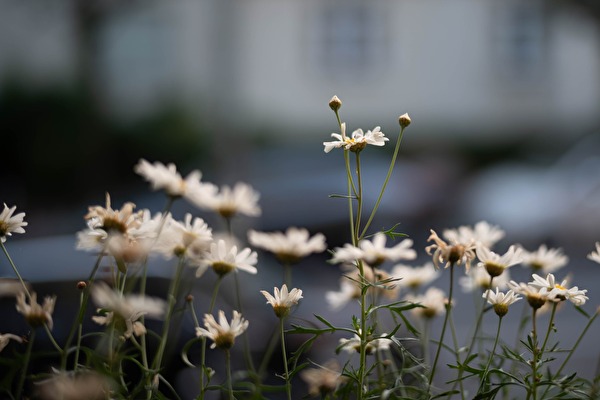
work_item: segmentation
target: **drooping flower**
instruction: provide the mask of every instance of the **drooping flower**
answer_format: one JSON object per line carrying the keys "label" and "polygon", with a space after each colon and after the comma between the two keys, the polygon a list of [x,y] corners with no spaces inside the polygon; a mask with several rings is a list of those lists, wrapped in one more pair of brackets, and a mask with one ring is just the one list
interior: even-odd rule
{"label": "drooping flower", "polygon": [[222,276],[230,272],[240,270],[253,274],[257,274],[257,269],[255,266],[257,262],[257,253],[248,248],[244,248],[240,253],[236,245],[229,245],[224,239],[220,239],[216,242],[211,243],[209,251],[203,253],[197,260],[192,261],[199,264],[198,268],[195,276],[200,277],[210,266],[217,275]]}
{"label": "drooping flower", "polygon": [[535,251],[522,250],[522,256],[523,258],[522,265],[531,267],[535,271],[539,271],[545,273],[551,273],[567,265],[569,258],[562,253],[562,249],[558,248],[548,248],[544,243]]}
{"label": "drooping flower", "polygon": [[3,244],[6,240],[7,236],[11,236],[13,232],[14,233],[26,233],[23,227],[28,225],[28,223],[24,221],[25,213],[22,212],[15,215],[13,215],[16,209],[16,205],[10,208],[4,202],[4,207],[0,215],[0,240]]}
{"label": "drooping flower", "polygon": [[301,378],[307,383],[309,395],[314,397],[321,396],[324,398],[329,394],[334,392],[340,384],[346,381],[346,377],[342,376],[341,371],[341,367],[336,360],[330,360],[322,366],[318,368],[307,368],[301,371],[300,374]]}
{"label": "drooping flower", "polygon": [[171,219],[166,223],[159,237],[154,246],[154,250],[167,258],[175,257],[184,257],[191,259],[199,257],[209,248],[212,241],[212,231],[203,219],[197,217],[193,218],[191,214],[187,213],[182,221]]}
{"label": "drooping flower", "polygon": [[267,300],[267,304],[272,306],[275,313],[278,318],[283,318],[288,315],[292,307],[302,298],[302,290],[295,288],[288,292],[287,284],[283,284],[280,291],[277,287],[274,287],[274,294],[272,295],[266,291],[262,290],[260,292],[264,295]]}
{"label": "drooping flower", "polygon": [[361,240],[357,248],[351,244],[347,244],[342,248],[336,248],[334,257],[330,261],[333,263],[354,263],[358,260],[361,260],[373,267],[376,267],[387,261],[411,260],[416,258],[416,252],[411,247],[414,242],[410,239],[405,239],[393,247],[386,248],[386,235],[380,231],[374,237],[372,241],[365,239]]}
{"label": "drooping flower", "polygon": [[346,150],[349,150],[353,152],[359,152],[365,148],[368,144],[376,146],[384,146],[385,142],[389,140],[381,130],[379,126],[375,127],[372,131],[370,130],[364,133],[362,129],[358,129],[353,132],[351,138],[347,137],[345,133],[346,127],[346,123],[341,123],[341,134],[333,133],[330,135],[337,140],[328,142],[323,142],[325,152],[328,153],[333,149],[342,147]]}
{"label": "drooping flower", "polygon": [[125,234],[131,228],[136,228],[141,224],[140,219],[142,215],[142,211],[134,212],[135,204],[131,202],[126,202],[121,209],[113,209],[111,206],[111,199],[109,193],[106,193],[106,204],[104,207],[98,205],[89,207],[88,212],[84,217],[87,221],[89,229],[100,229],[104,231],[108,234],[115,233]]}
{"label": "drooping flower", "polygon": [[409,289],[414,290],[427,285],[440,276],[440,272],[433,268],[433,263],[429,262],[421,266],[415,267],[402,264],[399,264],[393,267],[390,274],[395,278],[399,279],[396,283],[398,287],[411,288]]}
{"label": "drooping flower", "polygon": [[488,273],[490,277],[494,278],[500,276],[508,268],[522,261],[521,249],[513,245],[511,245],[505,254],[501,255],[493,252],[486,247],[480,246],[476,249],[477,257],[481,262],[477,264],[484,268]]}
{"label": "drooping flower", "polygon": [[6,333],[4,334],[0,334],[0,352],[7,346],[10,340],[14,340],[20,343],[24,342],[22,338],[16,335],[10,333]]}
{"label": "drooping flower", "polygon": [[24,291],[17,293],[16,300],[16,310],[23,315],[30,326],[35,327],[43,326],[45,324],[51,330],[53,326],[52,313],[53,315],[56,300],[56,296],[47,296],[45,297],[42,305],[38,304],[37,299],[37,294],[32,291],[28,304],[26,300],[26,293]]}
{"label": "drooping flower", "polygon": [[274,254],[279,261],[284,264],[294,264],[311,254],[323,252],[326,248],[325,236],[320,233],[315,234],[314,236],[310,237],[308,230],[304,228],[290,227],[284,232],[275,232],[269,233],[252,230],[248,231],[248,239],[250,244],[254,246],[268,251]]}
{"label": "drooping flower", "polygon": [[426,252],[432,256],[433,263],[436,268],[440,268],[440,264],[444,263],[446,268],[450,265],[458,265],[464,262],[466,271],[468,272],[472,261],[475,257],[476,242],[472,239],[465,242],[460,242],[455,239],[448,239],[450,243],[446,242],[439,237],[436,232],[432,229],[428,241],[434,241],[432,245],[426,247]]}
{"label": "drooping flower", "polygon": [[146,329],[141,320],[142,316],[158,319],[162,317],[166,310],[166,303],[164,300],[143,295],[130,294],[122,295],[111,288],[102,282],[98,282],[91,287],[91,295],[94,302],[103,314],[91,318],[100,325],[107,325],[114,322],[117,327],[121,329],[123,339],[129,339],[133,334],[140,336],[146,334]]}
{"label": "drooping flower", "polygon": [[490,224],[486,221],[478,221],[473,227],[465,225],[459,227],[455,229],[447,229],[443,231],[443,237],[453,243],[473,243],[477,246],[483,246],[490,249],[500,240],[505,236],[505,232],[500,227]]}
{"label": "drooping flower", "polygon": [[244,215],[254,217],[261,215],[261,209],[257,202],[261,195],[249,185],[242,182],[238,182],[232,187],[225,185],[211,195],[196,201],[190,200],[197,206],[203,209],[211,210],[228,219],[238,215]]}
{"label": "drooping flower", "polygon": [[513,290],[510,290],[506,293],[500,292],[496,286],[496,291],[488,290],[484,292],[482,297],[486,299],[488,303],[492,305],[496,314],[500,317],[503,317],[508,311],[508,307],[512,304],[521,299]]}
{"label": "drooping flower", "polygon": [[201,182],[202,175],[200,171],[195,170],[189,173],[184,180],[177,171],[176,166],[172,163],[165,165],[159,162],[150,163],[144,159],[140,159],[139,163],[134,167],[134,171],[150,182],[153,190],[165,190],[167,195],[176,198],[183,197],[189,200],[193,203],[204,200],[206,198],[215,194],[217,190],[216,186],[210,183]]}
{"label": "drooping flower", "polygon": [[595,245],[595,251],[588,254],[587,257],[589,259],[595,262],[600,264],[600,242],[596,242]]}
{"label": "drooping flower", "polygon": [[[388,335],[384,333],[377,337],[371,338],[367,338],[366,351],[366,355],[372,354],[378,351],[390,350],[391,339],[386,336]],[[359,335],[354,334],[353,338],[349,339],[343,338],[340,339],[338,348],[351,353],[360,352],[361,343],[361,339]]]}
{"label": "drooping flower", "polygon": [[230,324],[227,320],[224,313],[221,309],[218,313],[219,319],[218,323],[213,316],[209,314],[205,314],[204,319],[204,324],[206,328],[196,327],[196,336],[201,337],[207,337],[213,341],[211,348],[219,347],[217,348],[228,350],[235,344],[235,338],[243,333],[247,330],[249,323],[248,321],[244,319],[240,313],[234,310],[233,313],[233,317]]}
{"label": "drooping flower", "polygon": [[568,300],[578,306],[583,305],[589,298],[586,296],[587,290],[579,290],[577,286],[570,288],[568,286],[568,280],[564,280],[559,284],[555,279],[554,274],[548,274],[545,279],[536,274],[532,275],[534,281],[529,283],[529,285],[538,288],[542,293],[546,293],[549,300],[557,302]]}

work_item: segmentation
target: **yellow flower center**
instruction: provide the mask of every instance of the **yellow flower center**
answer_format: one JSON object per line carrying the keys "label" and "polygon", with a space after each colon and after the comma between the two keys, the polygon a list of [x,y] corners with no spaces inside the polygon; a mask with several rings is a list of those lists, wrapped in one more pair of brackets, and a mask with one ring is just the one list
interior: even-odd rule
{"label": "yellow flower center", "polygon": [[213,267],[214,272],[221,276],[225,275],[235,269],[235,266],[229,263],[221,261],[217,261],[212,264],[212,269]]}

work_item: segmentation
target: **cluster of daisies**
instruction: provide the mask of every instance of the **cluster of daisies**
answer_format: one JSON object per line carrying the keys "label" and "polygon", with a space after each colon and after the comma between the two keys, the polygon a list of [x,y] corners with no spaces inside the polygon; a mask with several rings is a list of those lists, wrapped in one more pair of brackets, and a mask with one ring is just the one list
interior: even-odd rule
{"label": "cluster of daisies", "polygon": [[[445,230],[440,237],[433,229],[426,250],[432,260],[417,267],[403,263],[418,258],[411,239],[403,239],[388,248],[386,234],[378,233],[355,244],[347,244],[333,250],[330,262],[341,266],[345,273],[340,280],[340,290],[325,293],[326,300],[332,310],[339,310],[349,302],[360,298],[362,289],[366,286],[371,299],[394,300],[404,293],[403,299],[422,306],[411,310],[416,316],[427,319],[443,313],[448,300],[442,290],[431,286],[422,294],[420,290],[440,276],[440,268],[464,265],[466,274],[459,282],[465,291],[479,290],[501,318],[511,305],[523,296],[535,310],[547,304],[569,301],[579,307],[588,300],[587,291],[555,278],[554,273],[567,264],[568,258],[558,249],[542,246],[531,252],[517,244],[512,245],[503,253],[492,249],[506,235],[500,228],[483,221],[474,225]],[[203,219],[187,214],[179,221],[169,213],[153,213],[146,209],[137,211],[133,203],[128,202],[114,209],[107,193],[105,204],[90,207],[85,217],[87,227],[77,234],[77,248],[111,257],[121,273],[126,274],[128,269],[144,264],[151,255],[159,255],[167,259],[175,258],[195,269],[198,278],[211,268],[219,277],[240,271],[256,275],[258,259],[257,252],[228,236],[215,234]],[[183,179],[173,164],[166,165],[140,160],[134,170],[149,182],[154,190],[163,190],[171,200],[183,198],[201,209],[213,211],[228,221],[237,215],[260,216],[259,194],[246,183],[220,187],[201,180],[201,173],[195,170]],[[91,297],[102,313],[92,317],[96,323],[106,325],[120,321],[122,340],[145,334],[144,317],[163,319],[168,308],[166,301],[141,294],[125,294],[103,282],[96,282],[90,288]],[[250,230],[247,235],[248,245],[272,253],[282,265],[291,265],[314,253],[327,250],[326,238],[320,233],[311,236],[305,228],[290,227],[286,232],[262,232]],[[212,340],[212,348],[230,349],[236,338],[247,330],[250,323],[236,310],[229,321],[221,309],[216,316],[204,314],[204,327],[196,327],[197,336]],[[16,293],[17,309],[32,327],[44,326],[51,330],[56,296],[46,297],[40,305],[36,294],[21,279],[22,289]],[[354,151],[365,144],[382,145],[387,139],[377,128],[364,134],[360,129],[347,138],[342,124],[342,134],[336,136],[337,141],[324,143],[326,153],[335,147]],[[285,318],[302,297],[302,290],[295,288],[289,289],[285,283],[271,293],[260,291],[279,319]],[[0,215],[0,243],[5,251],[4,242],[12,233],[25,233],[24,213],[15,214],[16,207],[5,206]],[[338,365],[330,364],[318,373],[308,369],[301,374],[310,385],[330,385],[333,375],[338,383],[342,379]],[[520,264],[533,268],[532,282],[514,282],[509,275],[510,268]],[[369,353],[389,348],[391,338],[384,332],[370,338],[367,349]],[[339,340],[341,349],[354,353],[361,345],[360,335]],[[24,338],[8,333],[0,334],[0,351],[12,340],[23,343]],[[587,257],[600,264],[600,241]],[[383,268],[387,264],[393,264],[391,268]]]}

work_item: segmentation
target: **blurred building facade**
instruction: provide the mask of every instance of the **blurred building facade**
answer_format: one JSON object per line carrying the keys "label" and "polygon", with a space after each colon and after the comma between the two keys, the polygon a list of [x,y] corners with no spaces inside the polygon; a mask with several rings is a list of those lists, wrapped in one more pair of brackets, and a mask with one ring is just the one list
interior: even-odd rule
{"label": "blurred building facade", "polygon": [[516,126],[553,133],[572,126],[574,121],[584,129],[597,126],[597,107],[600,102],[600,39],[597,19],[583,10],[563,2],[536,0],[457,0],[452,2],[379,0],[367,2],[357,0],[299,1],[262,0],[136,1],[131,2],[58,0],[41,2],[26,0],[17,2],[3,1],[0,17],[0,79],[18,78],[39,84],[85,78],[110,112],[125,118],[152,112],[166,102],[178,102],[204,118],[224,120],[231,126],[266,126],[292,133],[329,123],[332,118],[322,105],[333,94],[349,99],[345,113],[367,123],[385,120],[407,110],[425,128],[449,128],[454,132],[504,132],[509,136]]}

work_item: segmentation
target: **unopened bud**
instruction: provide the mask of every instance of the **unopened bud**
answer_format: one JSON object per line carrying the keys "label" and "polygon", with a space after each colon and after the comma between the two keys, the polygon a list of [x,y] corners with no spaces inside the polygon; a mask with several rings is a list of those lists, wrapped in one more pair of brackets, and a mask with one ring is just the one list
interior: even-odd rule
{"label": "unopened bud", "polygon": [[341,100],[335,95],[334,95],[329,102],[329,106],[333,111],[337,111],[341,108],[342,104]]}
{"label": "unopened bud", "polygon": [[194,300],[194,296],[190,294],[191,295],[187,295],[186,298],[186,302],[190,303]]}
{"label": "unopened bud", "polygon": [[87,287],[87,283],[84,281],[79,281],[77,284],[77,289],[82,290],[86,288]]}
{"label": "unopened bud", "polygon": [[401,127],[401,128],[405,128],[410,125],[411,121],[411,119],[408,114],[407,112],[399,117],[399,123]]}

